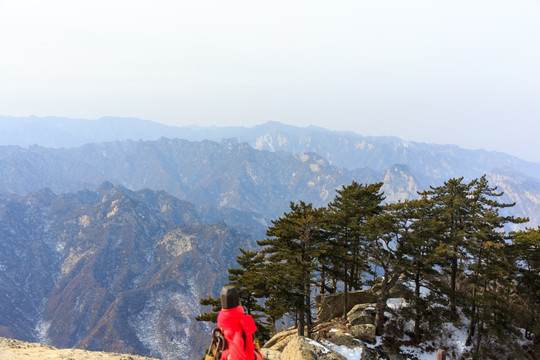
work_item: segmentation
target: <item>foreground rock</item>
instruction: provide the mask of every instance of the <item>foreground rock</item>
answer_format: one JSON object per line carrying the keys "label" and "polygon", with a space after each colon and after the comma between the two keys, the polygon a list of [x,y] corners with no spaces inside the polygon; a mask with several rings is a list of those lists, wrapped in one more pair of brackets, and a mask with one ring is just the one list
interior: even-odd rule
{"label": "foreground rock", "polygon": [[315,342],[300,336],[294,335],[291,339],[283,351],[280,358],[282,360],[296,360],[300,359],[311,360],[346,360],[346,358],[339,354]]}
{"label": "foreground rock", "polygon": [[[347,316],[347,320],[343,320],[341,316],[343,309],[343,299],[342,294],[320,296],[316,297],[317,309],[317,317],[318,321],[313,328],[311,334],[311,339],[297,336],[297,329],[291,329],[278,333],[263,346],[262,352],[266,360],[338,360],[352,358],[363,360],[377,360],[381,359],[404,360],[405,358],[393,349],[389,348],[384,344],[376,344],[376,339],[374,322],[375,318],[375,305],[377,294],[377,289],[366,290],[351,292]],[[405,296],[404,291],[394,293],[399,296]]]}
{"label": "foreground rock", "polygon": [[17,340],[4,338],[0,337],[0,359],[21,360],[48,359],[66,359],[89,360],[149,360],[156,359],[147,357],[128,354],[123,354],[99,352],[76,349],[58,349],[51,346],[35,343],[30,343]]}

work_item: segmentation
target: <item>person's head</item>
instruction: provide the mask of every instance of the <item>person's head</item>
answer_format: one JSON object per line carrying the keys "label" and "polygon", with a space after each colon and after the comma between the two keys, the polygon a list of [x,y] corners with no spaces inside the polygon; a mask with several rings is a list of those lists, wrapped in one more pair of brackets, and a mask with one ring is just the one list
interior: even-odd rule
{"label": "person's head", "polygon": [[234,286],[230,285],[227,285],[222,288],[221,293],[221,299],[222,309],[229,309],[234,308],[240,305],[239,295],[237,290]]}

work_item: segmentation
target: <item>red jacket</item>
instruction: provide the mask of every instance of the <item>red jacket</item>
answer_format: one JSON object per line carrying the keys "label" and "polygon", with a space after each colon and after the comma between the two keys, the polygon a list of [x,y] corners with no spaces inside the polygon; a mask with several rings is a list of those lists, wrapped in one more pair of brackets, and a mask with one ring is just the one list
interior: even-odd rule
{"label": "red jacket", "polygon": [[253,338],[253,334],[257,329],[254,321],[251,315],[245,314],[242,306],[238,306],[230,309],[222,309],[218,315],[217,322],[218,327],[222,329],[223,333],[228,345],[228,349],[225,350],[222,355],[222,359],[239,360],[255,360],[255,354]]}

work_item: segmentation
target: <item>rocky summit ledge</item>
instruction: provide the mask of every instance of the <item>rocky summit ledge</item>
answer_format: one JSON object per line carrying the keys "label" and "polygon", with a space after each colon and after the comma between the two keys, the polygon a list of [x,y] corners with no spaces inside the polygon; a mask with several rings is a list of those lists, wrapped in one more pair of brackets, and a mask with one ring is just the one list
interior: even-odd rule
{"label": "rocky summit ledge", "polygon": [[30,343],[22,341],[0,337],[0,359],[21,360],[48,359],[53,360],[59,359],[66,360],[155,360],[157,359],[128,354],[124,354],[100,352],[75,349],[58,349],[51,346],[45,345],[38,343]]}

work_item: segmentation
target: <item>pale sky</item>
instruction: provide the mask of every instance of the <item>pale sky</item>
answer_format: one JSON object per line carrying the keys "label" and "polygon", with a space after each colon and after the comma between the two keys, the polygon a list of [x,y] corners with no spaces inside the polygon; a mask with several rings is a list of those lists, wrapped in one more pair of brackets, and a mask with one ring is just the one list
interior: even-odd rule
{"label": "pale sky", "polygon": [[173,1],[107,0],[0,0],[0,116],[58,116],[92,119],[108,116],[134,117],[175,125],[251,126],[272,120],[299,126],[314,125],[336,130],[349,130],[368,136],[393,135],[407,140],[443,144],[450,143],[471,149],[497,150],[540,162],[540,32],[540,0],[358,0],[334,1],[184,0]]}

